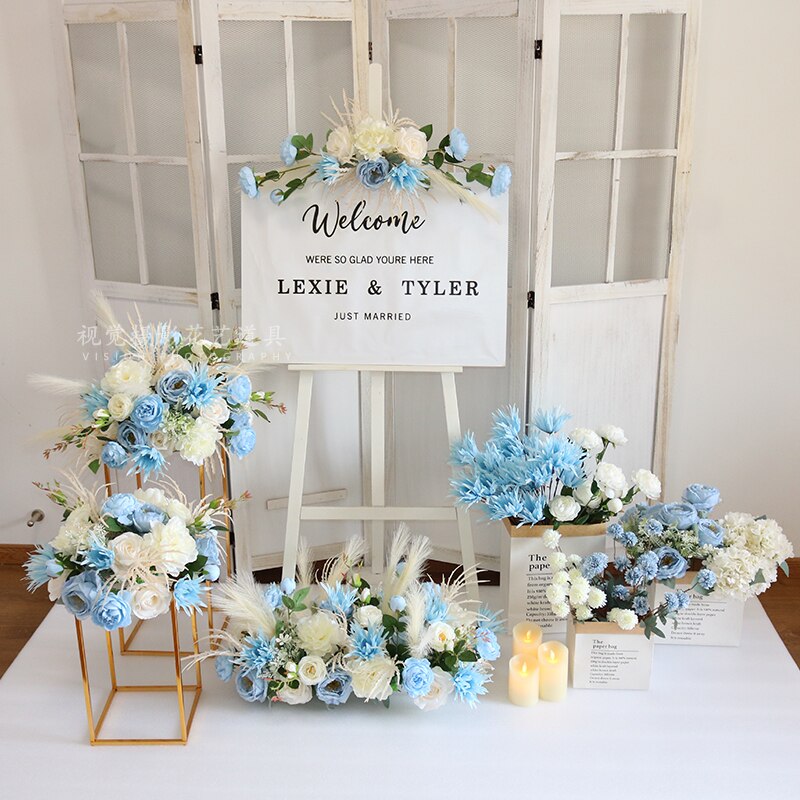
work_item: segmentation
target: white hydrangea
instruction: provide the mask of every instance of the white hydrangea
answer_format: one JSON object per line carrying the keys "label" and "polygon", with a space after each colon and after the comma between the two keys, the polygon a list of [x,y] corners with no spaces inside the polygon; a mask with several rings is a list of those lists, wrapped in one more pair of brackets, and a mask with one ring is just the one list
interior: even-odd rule
{"label": "white hydrangea", "polygon": [[545,547],[549,549],[554,550],[558,547],[561,536],[556,530],[550,528],[545,530],[542,536],[542,541]]}
{"label": "white hydrangea", "polygon": [[190,425],[180,444],[180,454],[186,460],[198,466],[202,465],[204,461],[212,456],[216,450],[217,444],[222,438],[222,434],[214,424],[202,417],[193,421]]}
{"label": "white hydrangea", "polygon": [[357,125],[353,142],[356,151],[366,159],[374,160],[380,157],[384,151],[393,149],[395,145],[395,132],[384,120],[375,120],[369,117],[365,117]]}

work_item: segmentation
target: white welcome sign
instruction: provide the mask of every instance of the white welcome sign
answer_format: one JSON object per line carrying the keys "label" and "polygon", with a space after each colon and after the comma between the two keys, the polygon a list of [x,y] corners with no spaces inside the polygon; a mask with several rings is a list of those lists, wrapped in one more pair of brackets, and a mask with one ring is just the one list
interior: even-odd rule
{"label": "white welcome sign", "polygon": [[242,195],[242,320],[262,339],[257,357],[279,363],[436,366],[501,366],[505,364],[507,291],[508,195],[496,198],[482,191],[479,199],[493,210],[491,216],[450,196],[427,196],[398,210],[384,197],[364,199],[362,194],[309,185],[277,207],[263,190],[255,200]]}

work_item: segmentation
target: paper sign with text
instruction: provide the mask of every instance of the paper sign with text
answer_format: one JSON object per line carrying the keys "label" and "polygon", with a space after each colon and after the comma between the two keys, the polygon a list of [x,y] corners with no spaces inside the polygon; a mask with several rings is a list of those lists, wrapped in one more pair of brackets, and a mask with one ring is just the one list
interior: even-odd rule
{"label": "paper sign with text", "polygon": [[384,201],[318,186],[296,193],[278,207],[264,191],[256,198],[242,197],[242,323],[262,338],[256,357],[277,363],[498,366],[505,364],[507,295],[508,200],[482,191],[479,199],[493,210],[492,217],[452,197],[425,197],[399,209]]}

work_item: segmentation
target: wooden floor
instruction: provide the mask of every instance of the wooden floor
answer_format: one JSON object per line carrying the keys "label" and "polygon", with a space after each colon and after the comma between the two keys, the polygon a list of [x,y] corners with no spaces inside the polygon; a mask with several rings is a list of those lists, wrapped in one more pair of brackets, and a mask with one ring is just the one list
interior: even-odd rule
{"label": "wooden floor", "polygon": [[[1,676],[36,629],[51,607],[45,587],[29,594],[23,580],[24,572],[22,566],[0,566],[0,672]],[[796,663],[800,666],[800,559],[794,559],[792,565],[792,577],[788,578],[781,574],[778,583],[761,596],[762,603],[783,641]]]}

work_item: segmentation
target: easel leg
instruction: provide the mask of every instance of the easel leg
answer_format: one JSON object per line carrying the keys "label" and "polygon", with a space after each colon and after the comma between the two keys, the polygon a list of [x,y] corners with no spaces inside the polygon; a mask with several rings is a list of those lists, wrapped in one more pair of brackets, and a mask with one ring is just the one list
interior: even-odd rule
{"label": "easel leg", "polygon": [[[461,549],[463,566],[468,576],[466,587],[468,595],[471,600],[478,600],[478,588],[476,570],[476,561],[470,520],[468,510],[463,507],[459,506],[455,509]],[[454,372],[441,372],[448,438],[451,445],[461,437],[461,432]]]}
{"label": "easel leg", "polygon": [[283,577],[294,577],[296,565],[305,468],[313,381],[313,371],[300,371],[299,379],[295,430],[291,469],[282,573]]}
{"label": "easel leg", "polygon": [[[380,507],[385,505],[385,372],[372,372],[370,378],[370,427],[371,449],[370,467],[371,507]],[[374,520],[370,522],[371,538],[371,558],[370,562],[373,575],[381,575],[384,564],[384,521]]]}

